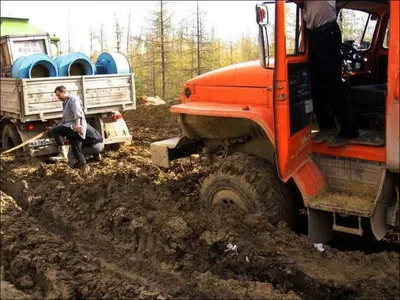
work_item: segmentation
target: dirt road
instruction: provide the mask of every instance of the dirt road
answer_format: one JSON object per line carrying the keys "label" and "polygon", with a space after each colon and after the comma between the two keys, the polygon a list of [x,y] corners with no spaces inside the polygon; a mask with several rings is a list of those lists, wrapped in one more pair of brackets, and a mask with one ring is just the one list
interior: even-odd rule
{"label": "dirt road", "polygon": [[[166,105],[156,106],[140,106],[136,112],[130,112],[125,116],[133,136],[133,145],[114,152],[108,151],[100,163],[90,163],[92,171],[88,179],[83,179],[78,172],[63,165],[44,164],[23,154],[10,155],[1,158],[1,248],[1,264],[4,268],[4,279],[15,286],[25,297],[44,298],[127,298],[155,299],[176,298],[217,298],[316,299],[327,298],[354,299],[399,298],[399,245],[394,242],[365,247],[364,241],[356,239],[353,247],[349,247],[339,238],[322,253],[317,252],[304,235],[292,232],[283,225],[275,226],[268,223],[263,215],[244,215],[240,212],[213,211],[203,207],[198,197],[199,183],[207,175],[208,165],[198,156],[175,163],[171,170],[163,170],[151,164],[149,146],[151,142],[180,134],[179,130]],[[226,251],[229,243],[237,246],[237,251]],[[6,299],[9,295],[2,285],[2,298]]]}

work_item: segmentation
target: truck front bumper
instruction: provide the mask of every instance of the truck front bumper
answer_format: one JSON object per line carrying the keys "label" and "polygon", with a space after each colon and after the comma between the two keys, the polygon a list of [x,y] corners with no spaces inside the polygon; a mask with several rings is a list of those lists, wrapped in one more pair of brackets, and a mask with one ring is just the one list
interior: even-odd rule
{"label": "truck front bumper", "polygon": [[132,136],[130,135],[124,135],[126,136],[118,137],[114,137],[106,139],[103,142],[104,145],[120,143],[124,143],[126,145],[131,145],[132,141]]}
{"label": "truck front bumper", "polygon": [[199,147],[199,142],[195,140],[190,139],[186,137],[177,137],[169,139],[155,142],[150,145],[150,149],[152,161],[152,163],[160,167],[170,168],[170,161],[181,158],[187,157],[193,154],[198,153]]}

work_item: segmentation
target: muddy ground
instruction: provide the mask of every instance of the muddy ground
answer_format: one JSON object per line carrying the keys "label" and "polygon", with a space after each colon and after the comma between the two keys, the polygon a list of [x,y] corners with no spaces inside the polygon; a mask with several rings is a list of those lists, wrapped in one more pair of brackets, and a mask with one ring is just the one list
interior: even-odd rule
{"label": "muddy ground", "polygon": [[[361,239],[337,236],[331,245],[325,245],[325,252],[319,253],[308,241],[305,232],[293,233],[283,224],[271,225],[263,215],[244,215],[238,211],[230,212],[204,208],[198,197],[200,183],[210,169],[202,158],[196,156],[176,162],[170,170],[163,170],[151,164],[149,146],[151,142],[175,136],[181,133],[175,120],[169,113],[166,105],[152,106],[140,105],[136,111],[124,114],[134,139],[133,144],[116,151],[105,152],[102,162],[90,163],[91,173],[87,179],[82,178],[78,171],[69,169],[66,165],[45,164],[23,154],[13,154],[1,157],[1,233],[2,299],[45,298],[131,298],[154,299],[177,298],[220,299],[264,298],[269,299],[394,299],[399,298],[399,251],[397,238],[380,243],[371,242]],[[226,251],[229,243],[237,246],[237,251]]]}

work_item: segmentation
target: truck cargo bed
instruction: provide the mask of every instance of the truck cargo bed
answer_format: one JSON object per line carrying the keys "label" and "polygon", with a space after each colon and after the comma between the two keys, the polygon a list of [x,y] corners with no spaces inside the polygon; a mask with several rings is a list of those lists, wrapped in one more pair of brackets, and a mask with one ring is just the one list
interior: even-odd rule
{"label": "truck cargo bed", "polygon": [[86,115],[105,113],[112,111],[122,111],[136,109],[136,98],[133,74],[126,75],[105,75],[83,76],[60,77],[48,78],[22,79],[6,78],[1,78],[1,96],[0,115],[18,119],[22,122],[41,120],[43,121],[62,117],[62,103],[54,96],[54,89],[60,85],[64,85],[71,94],[79,97],[82,101]]}

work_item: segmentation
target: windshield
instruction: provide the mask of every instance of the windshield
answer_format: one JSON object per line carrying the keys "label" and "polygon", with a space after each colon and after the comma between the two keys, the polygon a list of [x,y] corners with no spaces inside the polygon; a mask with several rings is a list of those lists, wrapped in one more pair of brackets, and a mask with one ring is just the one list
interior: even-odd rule
{"label": "windshield", "polygon": [[374,15],[364,12],[351,9],[341,9],[338,15],[337,21],[342,32],[342,42],[355,46],[358,50],[369,50],[373,37],[377,23],[377,19],[372,16]]}

